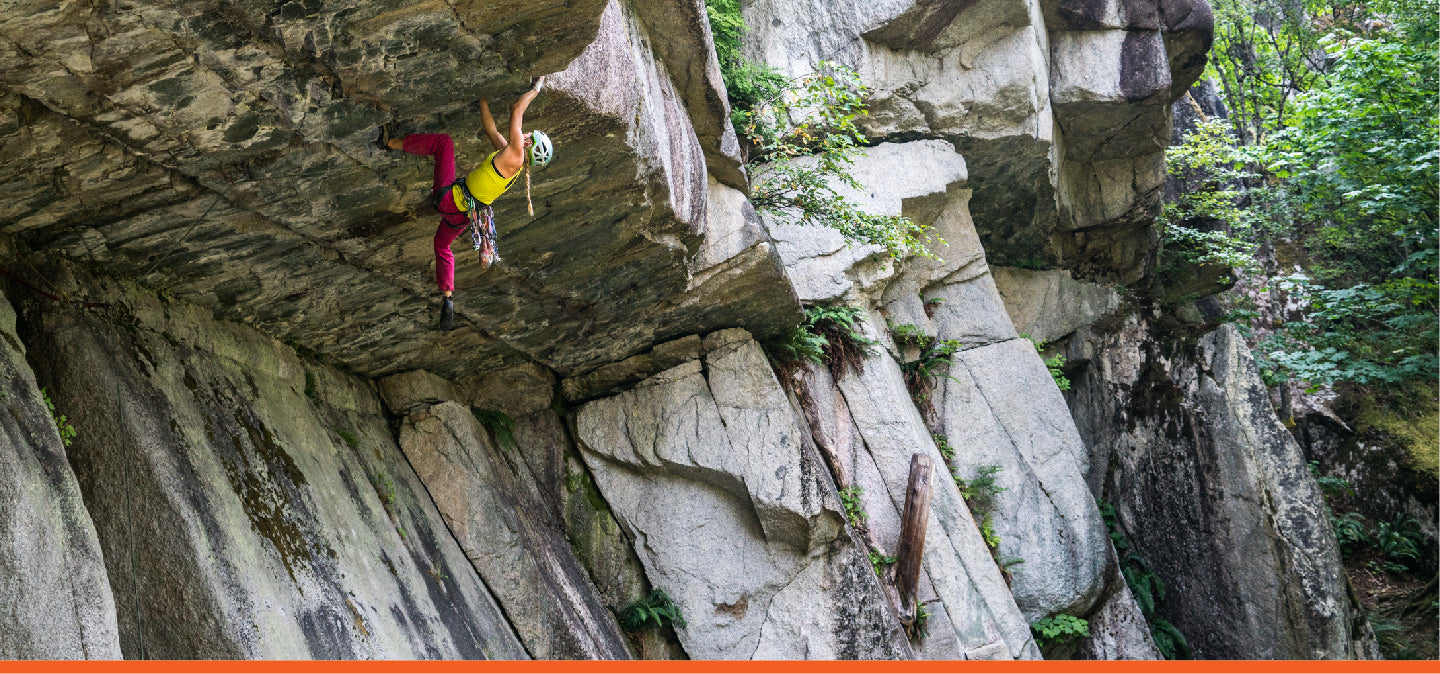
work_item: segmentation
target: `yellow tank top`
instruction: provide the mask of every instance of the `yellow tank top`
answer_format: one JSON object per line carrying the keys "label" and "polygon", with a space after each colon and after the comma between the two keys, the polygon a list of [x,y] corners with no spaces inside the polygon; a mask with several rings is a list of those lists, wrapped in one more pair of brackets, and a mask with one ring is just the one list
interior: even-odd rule
{"label": "yellow tank top", "polygon": [[[519,175],[521,171],[507,179],[500,174],[494,163],[495,155],[500,154],[498,150],[489,154],[484,161],[465,178],[465,186],[479,203],[488,205],[505,192]],[[462,212],[466,210],[466,201],[459,185],[452,187],[452,195],[454,202]]]}

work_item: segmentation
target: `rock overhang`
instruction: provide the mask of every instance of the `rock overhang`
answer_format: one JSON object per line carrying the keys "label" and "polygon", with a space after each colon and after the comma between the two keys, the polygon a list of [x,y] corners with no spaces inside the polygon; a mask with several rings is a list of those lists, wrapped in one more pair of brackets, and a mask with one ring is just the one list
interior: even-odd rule
{"label": "rock overhang", "polygon": [[[670,53],[658,58],[646,25],[669,26],[659,15],[696,4],[680,1],[657,6],[598,1],[498,9],[485,3],[428,2],[405,6],[231,3],[123,4],[93,12],[70,4],[0,18],[10,49],[0,48],[4,155],[12,160],[0,178],[26,197],[0,215],[0,229],[36,248],[99,265],[108,273],[141,281],[371,376],[422,368],[453,378],[477,367],[505,367],[533,359],[568,376],[623,358],[687,330],[678,325],[695,318],[711,328],[740,324],[767,335],[798,314],[792,295],[767,288],[784,284],[776,264],[736,264],[744,273],[710,274],[707,290],[719,306],[697,313],[687,293],[706,269],[692,264],[706,240],[707,168],[726,184],[744,183],[713,61]],[[498,204],[503,265],[482,273],[457,247],[460,330],[434,333],[429,236],[436,219],[424,206],[431,182],[427,160],[378,150],[372,145],[378,124],[394,119],[407,131],[448,132],[455,138],[461,172],[488,151],[473,100],[489,95],[502,126],[508,101],[535,75],[549,73],[551,84],[527,113],[527,127],[548,129],[559,150],[555,164],[531,177],[536,217],[526,216],[519,183]],[[691,19],[685,39],[710,53],[708,27]],[[737,291],[778,311],[746,311]],[[771,255],[765,241],[744,250],[752,259]]]}

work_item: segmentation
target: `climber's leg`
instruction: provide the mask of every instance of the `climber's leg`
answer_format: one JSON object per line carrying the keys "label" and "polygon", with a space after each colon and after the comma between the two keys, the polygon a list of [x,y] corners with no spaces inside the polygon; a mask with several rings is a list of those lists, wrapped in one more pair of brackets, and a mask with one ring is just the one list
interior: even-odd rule
{"label": "climber's leg", "polygon": [[411,134],[404,137],[402,149],[409,154],[434,157],[434,179],[432,190],[437,190],[452,184],[456,175],[454,146],[451,137],[446,134]]}
{"label": "climber's leg", "polygon": [[443,220],[437,228],[434,238],[434,250],[436,258],[436,281],[439,288],[444,294],[449,295],[454,291],[454,256],[450,248],[452,243],[465,229],[465,224],[451,225]]}

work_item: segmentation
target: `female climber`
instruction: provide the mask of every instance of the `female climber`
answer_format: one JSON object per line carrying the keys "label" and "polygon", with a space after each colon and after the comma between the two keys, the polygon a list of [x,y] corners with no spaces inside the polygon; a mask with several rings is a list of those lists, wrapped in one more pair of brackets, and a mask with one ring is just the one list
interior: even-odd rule
{"label": "female climber", "polygon": [[442,292],[440,330],[449,332],[453,327],[454,256],[449,246],[469,226],[476,246],[479,250],[482,270],[500,261],[491,204],[510,187],[523,168],[526,172],[527,200],[529,193],[529,168],[546,166],[553,158],[553,147],[548,137],[538,130],[526,135],[522,130],[524,111],[539,92],[544,82],[543,76],[511,106],[508,139],[500,134],[485,99],[479,101],[484,129],[496,150],[462,180],[456,180],[454,145],[448,134],[409,134],[403,138],[390,138],[388,129],[382,129],[380,143],[384,149],[401,150],[411,154],[434,157],[434,172],[431,202],[442,216],[434,237],[434,250],[436,257],[436,282]]}

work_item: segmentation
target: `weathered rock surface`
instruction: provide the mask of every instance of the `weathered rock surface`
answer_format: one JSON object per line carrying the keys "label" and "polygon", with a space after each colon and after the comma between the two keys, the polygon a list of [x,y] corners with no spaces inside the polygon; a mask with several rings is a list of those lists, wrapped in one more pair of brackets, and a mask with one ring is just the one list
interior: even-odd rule
{"label": "weathered rock surface", "polygon": [[119,659],[121,654],[114,602],[96,529],[81,497],[81,489],[67,461],[66,450],[39,389],[16,330],[16,315],[9,301],[0,294],[0,401],[5,407],[5,421],[0,426],[0,659]]}
{"label": "weathered rock surface", "polygon": [[872,88],[872,116],[863,122],[869,135],[883,139],[942,138],[965,155],[976,196],[972,205],[981,237],[993,261],[1064,266],[1083,277],[1132,282],[1143,276],[1154,242],[1148,227],[1158,208],[1163,176],[1163,149],[1169,134],[1169,105],[1201,73],[1213,27],[1208,6],[1199,1],[1122,3],[1115,0],[945,2],[940,0],[829,3],[758,0],[743,8],[752,31],[744,37],[747,54],[792,76],[807,72],[820,60],[839,61],[857,69]]}
{"label": "weathered rock surface", "polygon": [[1316,484],[1293,437],[1276,418],[1248,350],[1232,325],[1202,333],[1167,324],[1149,325],[1133,315],[1108,332],[1088,330],[1071,339],[1071,359],[1093,359],[1076,382],[1070,404],[1080,430],[1092,452],[1088,482],[1097,495],[1113,504],[1133,545],[1165,583],[1168,598],[1157,607],[1157,616],[1178,626],[1199,658],[1311,659],[1353,657],[1348,603],[1339,554]]}
{"label": "weathered rock surface", "polygon": [[758,345],[744,331],[732,330],[706,336],[704,360],[691,361],[654,376],[626,393],[584,404],[577,417],[578,439],[587,465],[633,542],[651,581],[668,592],[686,618],[687,626],[676,630],[690,657],[710,659],[881,658],[909,657],[909,649],[861,546],[850,536],[826,468],[811,446]]}
{"label": "weathered rock surface", "polygon": [[623,636],[555,524],[555,511],[526,487],[537,484],[525,464],[509,464],[478,419],[464,406],[451,400],[409,415],[400,431],[399,443],[467,556],[497,599],[530,653],[538,659],[623,659],[629,656]]}
{"label": "weathered rock surface", "polygon": [[68,454],[100,542],[113,593],[121,646],[127,658],[526,658],[526,652],[437,513],[419,480],[395,445],[374,394],[363,381],[305,361],[252,329],[213,320],[203,308],[168,303],[102,278],[76,275],[57,265],[44,272],[67,295],[83,287],[91,300],[105,306],[83,311],[37,300],[21,330],[40,378],[80,433]]}
{"label": "weathered rock surface", "polygon": [[1039,271],[1007,267],[992,267],[990,271],[1010,319],[1016,330],[1041,343],[1053,342],[1097,321],[1121,307],[1122,294],[1112,286],[1075,280],[1067,270]]}
{"label": "weathered rock surface", "polygon": [[[870,529],[881,548],[893,549],[912,451],[934,451],[937,465],[946,465],[930,437],[931,432],[946,434],[957,451],[950,469],[971,480],[982,466],[1000,466],[1002,487],[993,516],[1001,558],[1027,560],[1011,569],[1015,581],[1002,596],[986,595],[1002,581],[990,552],[974,533],[974,519],[950,480],[931,499],[953,552],[936,552],[945,546],[933,541],[926,548],[929,577],[968,578],[968,588],[939,586],[932,614],[942,605],[959,632],[951,658],[983,647],[999,631],[1011,656],[1030,653],[1028,623],[1056,613],[1087,615],[1111,586],[1112,551],[1098,510],[1085,489],[1086,452],[1059,391],[1033,346],[1016,335],[986,265],[984,252],[967,208],[972,192],[961,188],[965,163],[945,142],[921,141],[874,147],[865,159],[904,157],[920,178],[898,184],[885,172],[861,173],[862,190],[851,197],[876,213],[905,214],[931,226],[940,260],[915,259],[872,265],[864,247],[829,249],[834,231],[812,226],[771,225],[782,259],[803,301],[840,299],[881,310],[869,318],[868,336],[884,344],[890,341],[875,325],[906,326],[942,340],[958,340],[962,350],[952,358],[948,377],[937,377],[922,414],[911,402],[900,368],[891,354],[872,354],[862,372],[838,379],[846,403],[839,427],[814,431],[820,445],[840,457],[838,472],[871,494],[873,509],[894,510],[893,519],[875,520]],[[834,394],[824,393],[829,384],[806,379],[805,399],[832,410]],[[932,627],[925,655],[930,658],[941,642]],[[1005,594],[1010,594],[1024,618],[1014,619]],[[810,426],[830,426],[811,413]],[[1144,641],[1146,629],[1132,640]],[[899,354],[913,360],[919,353]]]}

